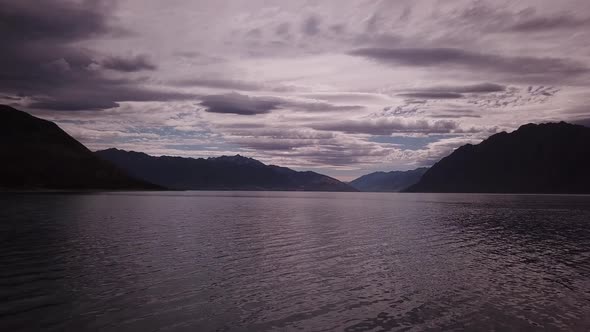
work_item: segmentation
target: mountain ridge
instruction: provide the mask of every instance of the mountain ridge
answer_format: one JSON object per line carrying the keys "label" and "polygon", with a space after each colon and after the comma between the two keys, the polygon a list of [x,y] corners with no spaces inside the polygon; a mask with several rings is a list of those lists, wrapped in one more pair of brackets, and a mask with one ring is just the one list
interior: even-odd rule
{"label": "mountain ridge", "polygon": [[468,144],[461,147],[435,164],[424,174],[419,182],[406,190],[410,192],[522,193],[570,193],[575,194],[590,193],[590,129],[580,125],[569,124],[563,121],[558,123],[526,124],[511,133],[503,132],[491,136],[477,145]]}
{"label": "mountain ridge", "polygon": [[267,165],[255,159],[238,155],[202,158],[195,158],[168,156],[152,156],[142,152],[120,150],[114,148],[94,152],[100,157],[110,161],[137,177],[169,188],[183,190],[276,190],[299,191],[357,191],[356,189],[331,177],[310,171],[299,172],[288,168],[274,165]]}

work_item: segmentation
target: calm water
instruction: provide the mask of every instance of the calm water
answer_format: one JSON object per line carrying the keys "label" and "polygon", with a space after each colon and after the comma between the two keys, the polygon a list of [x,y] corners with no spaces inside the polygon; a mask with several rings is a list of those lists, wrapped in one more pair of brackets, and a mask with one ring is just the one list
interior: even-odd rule
{"label": "calm water", "polygon": [[590,196],[538,196],[496,195],[226,192],[191,192],[181,193],[29,194],[0,194],[0,330],[113,331],[277,331],[288,330],[328,331],[451,330],[590,330]]}

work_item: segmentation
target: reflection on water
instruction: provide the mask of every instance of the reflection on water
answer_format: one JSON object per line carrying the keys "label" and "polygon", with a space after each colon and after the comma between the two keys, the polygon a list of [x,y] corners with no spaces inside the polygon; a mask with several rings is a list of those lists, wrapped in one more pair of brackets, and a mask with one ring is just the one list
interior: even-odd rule
{"label": "reflection on water", "polygon": [[0,194],[0,331],[32,330],[171,331],[221,330],[251,331],[256,330],[370,331],[393,330],[588,330],[590,326],[590,196],[321,193],[219,192],[176,193],[28,194]]}

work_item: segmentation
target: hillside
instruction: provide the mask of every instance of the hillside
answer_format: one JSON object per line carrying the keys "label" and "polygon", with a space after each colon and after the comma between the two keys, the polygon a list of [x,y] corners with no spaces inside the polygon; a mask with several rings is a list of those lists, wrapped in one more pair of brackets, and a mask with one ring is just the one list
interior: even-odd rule
{"label": "hillside", "polygon": [[161,188],[129,176],[122,170],[96,156],[82,144],[73,138],[51,121],[44,120],[5,105],[0,105],[0,154],[2,158],[0,165],[0,188],[19,189],[74,189],[79,190],[90,189],[125,190],[148,189],[157,189]]}
{"label": "hillside", "polygon": [[467,192],[502,193],[590,193],[590,128],[561,122],[542,124],[528,124],[511,133],[502,132],[494,135],[477,145],[466,145],[459,148],[429,169],[418,183],[407,190],[411,192]]}
{"label": "hillside", "polygon": [[428,168],[419,168],[414,170],[404,171],[376,172],[362,176],[350,182],[349,184],[356,189],[360,191],[373,192],[399,192],[417,183]]}

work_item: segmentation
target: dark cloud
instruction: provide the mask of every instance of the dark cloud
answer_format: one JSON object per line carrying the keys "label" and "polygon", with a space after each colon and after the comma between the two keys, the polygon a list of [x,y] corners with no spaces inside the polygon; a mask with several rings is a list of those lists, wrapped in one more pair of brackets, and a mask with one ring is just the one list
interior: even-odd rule
{"label": "dark cloud", "polygon": [[113,1],[83,1],[79,3],[74,3],[70,1],[50,0],[24,1],[0,0],[0,36],[5,44],[9,42],[21,42],[26,41],[45,42],[50,41],[56,43],[83,40],[91,37],[119,31],[111,26],[109,21],[104,13],[110,11]]}
{"label": "dark cloud", "polygon": [[459,93],[451,92],[439,92],[434,91],[430,92],[421,92],[407,93],[399,94],[399,96],[407,97],[411,98],[430,99],[458,99],[463,97],[463,95]]}
{"label": "dark cloud", "polygon": [[389,135],[396,133],[409,133],[438,134],[450,133],[458,128],[457,122],[447,120],[439,120],[432,122],[425,120],[403,121],[396,119],[379,119],[377,120],[348,120],[316,124],[311,127],[317,130],[322,130],[335,131],[354,134]]}
{"label": "dark cloud", "polygon": [[28,105],[29,107],[37,109],[56,110],[65,111],[88,110],[98,110],[119,107],[119,103],[109,100],[93,100],[85,99],[81,100],[63,99],[41,99],[35,101]]}
{"label": "dark cloud", "polygon": [[506,86],[498,84],[492,83],[482,83],[478,84],[459,86],[442,86],[430,87],[422,89],[412,90],[418,92],[441,92],[464,93],[483,93],[502,92],[506,90]]}
{"label": "dark cloud", "polygon": [[[0,94],[24,96],[21,106],[41,109],[60,110],[90,110],[117,107],[121,101],[153,101],[186,100],[194,98],[194,95],[144,87],[145,81],[132,78],[116,79],[108,78],[103,72],[104,68],[130,72],[140,70],[153,70],[156,66],[144,55],[129,58],[105,57],[96,51],[76,46],[76,42],[104,36],[116,37],[121,34],[121,29],[112,26],[113,1],[82,1],[78,2],[54,0],[28,1],[8,1],[0,0],[0,36],[3,40],[4,49],[0,53]],[[96,59],[106,59],[101,62]]]}
{"label": "dark cloud", "polygon": [[311,15],[304,20],[302,26],[302,32],[306,35],[310,36],[314,36],[318,34],[320,31],[320,25],[321,21],[320,18],[314,15]]}
{"label": "dark cloud", "polygon": [[582,75],[588,73],[589,69],[581,63],[566,59],[545,57],[513,56],[507,56],[478,53],[456,48],[362,48],[350,52],[351,55],[364,57],[384,64],[429,67],[437,66],[446,68],[450,66],[461,67],[465,69],[517,75],[524,75],[546,77],[553,79]]}
{"label": "dark cloud", "polygon": [[109,57],[102,61],[101,66],[108,69],[125,72],[133,72],[145,70],[153,70],[157,69],[157,65],[153,64],[147,55],[139,55],[132,57],[123,57],[115,56]]}
{"label": "dark cloud", "polygon": [[351,105],[336,105],[324,102],[291,99],[275,97],[253,97],[233,92],[232,93],[212,95],[201,97],[202,101],[200,105],[205,106],[205,111],[213,113],[223,113],[245,115],[250,115],[265,114],[278,109],[288,109],[296,111],[312,112],[316,113],[321,112],[356,110],[364,108],[363,106]]}
{"label": "dark cloud", "polygon": [[67,89],[51,90],[49,96],[34,97],[33,102],[27,105],[32,108],[54,110],[72,111],[81,110],[98,110],[119,107],[119,102],[128,101],[142,102],[147,101],[160,101],[187,100],[196,99],[196,95],[179,92],[158,90],[134,86],[127,83],[123,83],[115,81],[104,80],[92,81],[79,82],[86,85],[77,86],[76,90]]}
{"label": "dark cloud", "polygon": [[250,115],[264,114],[279,108],[281,105],[281,100],[274,98],[256,97],[252,97],[235,93],[230,93],[228,94],[203,96],[201,104],[207,112],[227,114]]}
{"label": "dark cloud", "polygon": [[463,98],[464,94],[475,93],[485,93],[502,92],[506,90],[506,86],[492,83],[482,83],[480,84],[457,86],[444,86],[426,87],[428,88],[410,90],[410,92],[399,94],[399,96],[420,99],[456,99]]}
{"label": "dark cloud", "polygon": [[553,96],[558,93],[561,90],[552,86],[540,86],[536,87],[530,86],[527,89],[527,93],[532,96],[534,97],[538,97],[542,96],[549,97]]}

